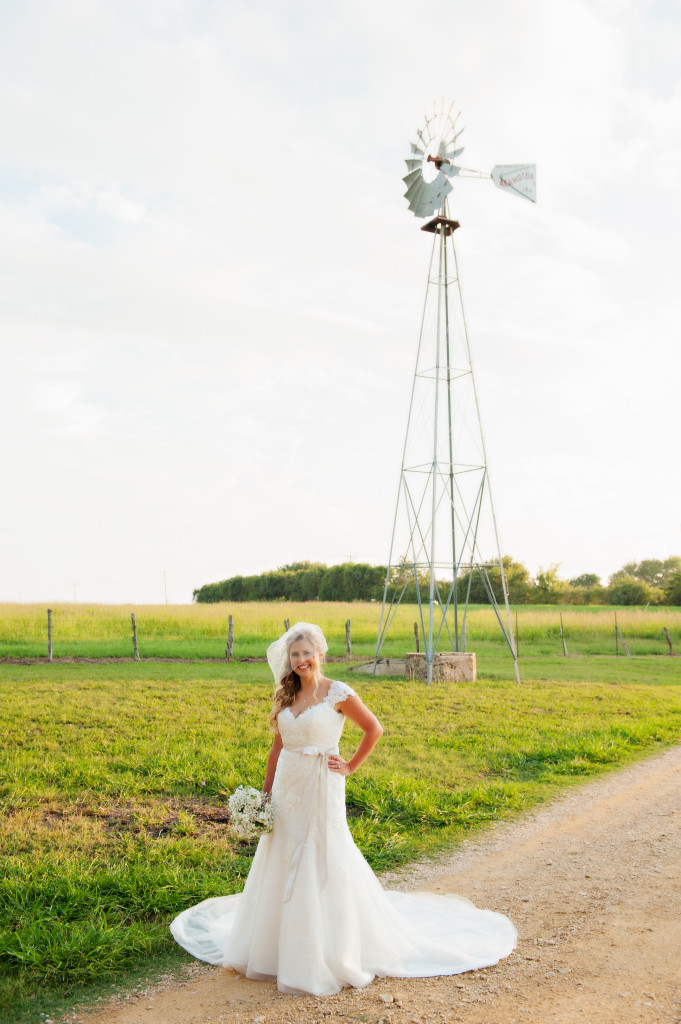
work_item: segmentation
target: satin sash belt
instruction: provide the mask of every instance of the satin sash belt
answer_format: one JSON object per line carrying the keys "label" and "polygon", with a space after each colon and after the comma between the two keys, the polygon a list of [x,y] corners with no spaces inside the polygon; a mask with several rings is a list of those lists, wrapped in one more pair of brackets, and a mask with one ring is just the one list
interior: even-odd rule
{"label": "satin sash belt", "polygon": [[327,882],[327,830],[328,784],[329,769],[327,763],[329,755],[340,753],[338,746],[326,749],[310,746],[294,748],[283,748],[289,753],[295,753],[316,757],[316,765],[310,776],[309,789],[307,795],[308,814],[306,827],[298,836],[296,845],[293,855],[283,898],[284,902],[290,900],[302,854],[304,845],[307,839],[314,813],[315,795],[319,802],[319,839],[317,845],[317,855],[320,889],[324,888]]}

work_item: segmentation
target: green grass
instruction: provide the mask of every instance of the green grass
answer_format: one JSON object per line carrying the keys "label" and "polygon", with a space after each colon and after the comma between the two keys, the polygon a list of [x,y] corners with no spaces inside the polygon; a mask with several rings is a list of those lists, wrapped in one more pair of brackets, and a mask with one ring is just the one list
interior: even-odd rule
{"label": "green grass", "polygon": [[[139,648],[142,658],[224,658],[229,614],[233,614],[235,630],[235,658],[262,657],[269,642],[283,631],[284,621],[314,620],[326,633],[332,655],[345,654],[345,620],[352,621],[353,652],[368,658],[373,655],[380,612],[379,603],[268,603],[159,606],[90,605],[53,605],[53,657],[132,657],[130,612],[136,613]],[[615,615],[632,654],[667,654],[668,647],[662,630],[665,625],[681,653],[681,609],[667,607],[639,608],[531,606],[513,608],[513,620],[518,626],[521,653],[527,656],[561,654],[560,614],[569,654],[615,654]],[[47,619],[45,606],[35,604],[0,604],[0,657],[46,657],[47,646]],[[491,608],[474,605],[468,616],[467,633],[468,649],[496,651],[505,643]],[[413,625],[418,615],[416,606],[400,606],[383,651],[384,656],[393,657],[413,648]]]}
{"label": "green grass", "polygon": [[[269,743],[267,723],[272,687],[264,664],[102,664],[0,665],[0,851],[0,1020],[28,1021],[90,997],[108,982],[127,984],[144,963],[158,969],[181,963],[184,955],[171,943],[166,924],[180,909],[209,896],[241,890],[254,849],[231,838],[225,822],[225,797],[241,782],[260,784]],[[384,723],[385,735],[371,759],[348,783],[349,818],[355,839],[376,870],[394,867],[458,842],[490,822],[516,815],[574,783],[678,741],[681,736],[681,663],[672,658],[532,658],[523,665],[524,686],[509,681],[509,660],[497,649],[484,659],[485,668],[477,684],[431,686],[358,676],[342,663],[329,667],[333,677],[348,679]],[[349,723],[341,749],[348,754],[359,738]]]}

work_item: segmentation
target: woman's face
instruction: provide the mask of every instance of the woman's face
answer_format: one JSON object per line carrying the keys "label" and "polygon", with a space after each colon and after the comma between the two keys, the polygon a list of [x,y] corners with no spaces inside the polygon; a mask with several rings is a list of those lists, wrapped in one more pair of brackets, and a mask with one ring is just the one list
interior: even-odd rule
{"label": "woman's face", "polygon": [[304,638],[293,643],[289,649],[289,653],[291,668],[300,675],[304,675],[311,671],[318,671],[319,667],[319,661],[318,656],[311,641]]}

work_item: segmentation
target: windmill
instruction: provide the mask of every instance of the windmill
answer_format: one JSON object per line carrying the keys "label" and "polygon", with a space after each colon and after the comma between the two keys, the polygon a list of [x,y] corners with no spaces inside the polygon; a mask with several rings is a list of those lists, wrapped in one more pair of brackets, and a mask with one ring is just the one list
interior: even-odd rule
{"label": "windmill", "polygon": [[373,669],[375,674],[380,653],[407,587],[415,589],[418,617],[417,630],[425,657],[428,683],[432,683],[435,654],[446,643],[453,652],[466,651],[466,629],[472,581],[477,573],[513,658],[516,680],[520,680],[506,581],[489,478],[486,450],[462,298],[454,235],[460,224],[449,216],[447,199],[456,177],[490,178],[498,188],[536,202],[536,169],[534,165],[498,165],[488,174],[462,167],[458,159],[462,155],[460,113],[454,114],[454,102],[446,111],[444,102],[426,117],[407,155],[406,194],[410,210],[419,218],[431,218],[421,229],[434,234],[417,355]]}

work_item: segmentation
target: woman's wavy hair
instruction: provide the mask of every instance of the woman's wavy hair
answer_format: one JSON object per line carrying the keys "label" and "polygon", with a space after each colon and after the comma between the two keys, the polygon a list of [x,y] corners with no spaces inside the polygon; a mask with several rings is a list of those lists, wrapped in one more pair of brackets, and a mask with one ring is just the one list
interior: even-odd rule
{"label": "woman's wavy hair", "polygon": [[[290,659],[287,658],[287,668],[275,688],[272,710],[269,719],[270,729],[277,732],[277,716],[285,708],[292,704],[301,687],[300,676],[290,667]],[[320,667],[324,660],[325,651],[321,646],[317,637],[311,632],[301,631],[292,635],[287,641],[287,656],[292,645],[301,640],[307,640],[312,646],[317,656]],[[315,683],[315,693],[317,688]]]}

